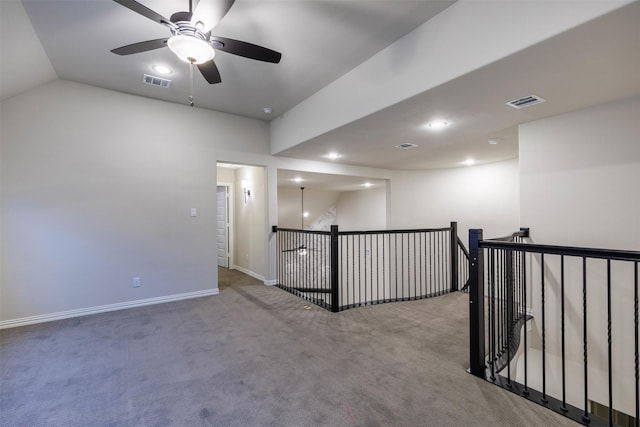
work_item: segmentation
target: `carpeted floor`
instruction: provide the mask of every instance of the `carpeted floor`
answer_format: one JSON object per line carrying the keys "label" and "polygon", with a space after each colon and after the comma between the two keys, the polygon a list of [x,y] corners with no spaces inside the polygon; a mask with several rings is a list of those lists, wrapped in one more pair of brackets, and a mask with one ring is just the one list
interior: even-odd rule
{"label": "carpeted floor", "polygon": [[0,331],[0,425],[80,427],[107,426],[296,426],[575,426],[574,422],[465,373],[468,356],[467,318],[468,296],[458,293],[432,299],[354,309],[335,314],[316,307],[305,308],[306,302],[277,288],[267,286],[237,271],[220,269],[219,295]]}

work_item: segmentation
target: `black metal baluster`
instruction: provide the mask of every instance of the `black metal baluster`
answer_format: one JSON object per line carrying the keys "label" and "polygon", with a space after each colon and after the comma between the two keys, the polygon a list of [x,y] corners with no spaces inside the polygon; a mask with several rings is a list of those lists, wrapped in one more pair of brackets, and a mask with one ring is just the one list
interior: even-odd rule
{"label": "black metal baluster", "polygon": [[364,272],[365,276],[364,281],[362,275],[362,263],[363,265],[362,258],[363,258],[362,237],[364,236],[358,235],[358,264],[359,286],[359,290],[364,294],[364,298],[361,298],[361,305],[366,305],[367,301],[366,275],[366,256],[364,262]]}
{"label": "black metal baluster", "polygon": [[277,273],[277,282],[278,284],[282,284],[282,262],[284,257],[283,253],[281,249],[282,245],[281,244],[282,233],[276,231],[276,246],[277,270],[276,275]]}
{"label": "black metal baluster", "polygon": [[611,295],[611,260],[607,258],[607,332],[608,354],[608,385],[609,401],[608,399],[609,407],[609,425],[613,426],[613,393],[612,358],[612,330]]}
{"label": "black metal baluster", "polygon": [[501,291],[502,293],[500,303],[501,301],[501,312],[502,316],[501,329],[501,336],[502,340],[501,345],[501,355],[504,355],[507,351],[509,328],[509,324],[508,297],[507,299],[508,289],[506,265],[506,250],[501,249],[499,258],[500,270]]}
{"label": "black metal baluster", "polygon": [[639,303],[638,288],[639,284],[638,277],[638,262],[635,262],[634,269],[634,327],[635,335],[634,333],[635,349],[634,360],[635,382],[635,426],[640,427],[640,379],[639,336]]}
{"label": "black metal baluster", "polygon": [[510,257],[511,253],[509,249],[504,251],[506,269],[505,273],[506,289],[507,294],[506,297],[507,310],[508,326],[506,347],[507,351],[507,386],[512,387],[511,380],[511,344],[514,327],[513,322],[513,304],[512,285],[510,273],[512,265],[511,266]]}
{"label": "black metal baluster", "polygon": [[344,266],[347,267],[343,269],[345,273],[345,287],[347,295],[347,306],[351,306],[352,299],[349,278],[349,243],[350,235],[344,235],[344,243],[346,247],[344,251]]}
{"label": "black metal baluster", "polygon": [[[372,304],[374,300],[373,287],[373,261],[372,250],[373,252],[372,243],[373,235],[369,234],[370,235],[365,235],[365,258],[369,258],[369,276],[368,280],[369,286],[369,302]],[[369,239],[369,245],[366,244],[367,236]],[[369,248],[367,257],[367,246]]]}
{"label": "black metal baluster", "polygon": [[[403,265],[406,265],[406,280],[404,280],[406,286],[403,286],[403,297],[404,295],[404,290],[406,287],[407,295],[403,300],[411,300],[411,283],[410,279],[411,263],[410,240],[410,233],[405,233],[403,238],[406,242],[407,249],[406,258],[403,257]],[[404,259],[407,259],[405,264]]]}
{"label": "black metal baluster", "polygon": [[395,232],[394,237],[395,246],[394,244],[395,262],[394,268],[395,272],[395,299],[397,302],[398,298],[398,249],[397,240],[398,234],[396,233]]}
{"label": "black metal baluster", "polygon": [[495,309],[495,293],[496,289],[495,274],[495,249],[490,249],[489,256],[489,296],[490,300],[489,311],[489,350],[490,354],[491,380],[495,382],[495,363],[497,359],[496,352],[496,343],[495,318],[496,314]]}
{"label": "black metal baluster", "polygon": [[439,231],[436,233],[438,237],[438,288],[436,291],[436,295],[440,295],[442,292],[442,284],[444,281],[444,276],[442,266],[443,258],[442,253],[443,255],[442,246],[442,232]]}
{"label": "black metal baluster", "polygon": [[565,412],[569,410],[566,405],[566,381],[565,358],[565,272],[564,255],[561,255],[561,350],[562,354],[561,358],[562,368],[562,401],[561,410]]}
{"label": "black metal baluster", "polygon": [[405,262],[404,262],[408,257],[409,256],[405,257],[404,250],[404,245],[405,239],[407,235],[403,233],[399,235],[401,240],[400,244],[401,254],[400,260],[401,258],[401,283],[402,297],[401,301],[405,301],[405,287],[406,283],[405,276]]}
{"label": "black metal baluster", "polygon": [[375,251],[376,261],[376,301],[381,302],[380,272],[382,265],[380,261],[380,251],[381,253],[380,244],[380,240],[381,234],[377,232],[375,236],[376,242],[376,253]]}
{"label": "black metal baluster", "polygon": [[[361,302],[360,291],[360,287],[358,286],[358,282],[356,279],[356,261],[355,248],[356,246],[355,235],[351,235],[352,239],[352,267],[353,281],[354,303],[358,306]],[[356,301],[356,289],[358,294]]]}
{"label": "black metal baluster", "polygon": [[498,324],[497,329],[498,337],[497,341],[498,349],[498,356],[502,355],[503,349],[504,322],[503,315],[503,308],[502,304],[503,298],[503,289],[504,285],[503,280],[501,265],[501,259],[502,249],[496,252],[497,258],[496,263],[497,283],[497,291],[498,289],[497,296],[497,320]]}
{"label": "black metal baluster", "polygon": [[[331,243],[332,236],[330,235],[323,240],[323,255],[324,259],[323,264],[323,270],[326,274],[327,266],[329,266],[329,271],[330,273],[328,277],[324,273],[325,278],[324,285],[327,288],[331,287],[331,277],[332,273],[331,264],[331,250],[338,250],[339,244],[335,243],[333,246]],[[339,242],[339,237],[337,241]]]}
{"label": "black metal baluster", "polygon": [[418,263],[416,259],[417,258],[416,243],[416,234],[418,234],[414,232],[413,235],[413,255],[411,258],[413,261],[413,299],[418,299]]}
{"label": "black metal baluster", "polygon": [[586,423],[590,423],[590,416],[588,412],[588,365],[587,320],[587,294],[586,257],[582,257],[583,261],[583,354],[584,376],[584,412],[582,415],[582,420]]}
{"label": "black metal baluster", "polygon": [[[300,283],[300,266],[298,261],[297,263],[297,251],[288,252],[288,257],[290,266],[289,269],[294,271],[291,271],[290,278],[288,285],[288,289],[291,291],[292,288]],[[290,245],[289,243],[288,248],[293,248],[299,246],[298,238],[296,233],[291,232],[289,235]]]}
{"label": "black metal baluster", "polygon": [[[312,236],[307,233],[303,233],[305,243],[306,251],[306,257],[304,258],[306,267],[306,275],[305,282],[304,286],[312,288],[313,287],[312,276],[312,264],[310,252],[311,244],[310,240]],[[315,291],[311,295],[312,300],[318,301],[318,295]]]}
{"label": "black metal baluster", "polygon": [[[311,283],[310,283],[315,290],[319,289],[318,282],[318,268],[317,249],[318,251],[317,239],[318,235],[313,234],[308,236],[312,243],[308,247],[307,252],[307,256],[309,259],[311,279]],[[321,295],[316,291],[315,294],[316,302],[322,301],[326,303],[325,299],[325,295]]]}
{"label": "black metal baluster", "polygon": [[443,251],[442,232],[437,232],[438,242],[438,249],[437,253],[438,259],[438,278],[437,285],[438,283],[437,295],[440,295],[442,291],[442,287],[444,280],[442,265],[443,259]]}
{"label": "black metal baluster", "polygon": [[[302,268],[301,264],[298,259],[298,252],[296,251],[289,252],[289,257],[291,262],[291,266],[294,270],[291,276],[291,282],[293,282],[289,284],[289,289],[300,286],[301,280]],[[293,248],[297,248],[301,243],[299,237],[299,233],[293,231],[290,235],[292,245],[289,247]]]}
{"label": "black metal baluster", "polygon": [[418,256],[416,261],[418,264],[418,275],[417,279],[419,284],[419,293],[421,299],[423,296],[423,284],[422,275],[423,269],[422,258],[423,254],[422,247],[422,237],[423,233],[419,231],[418,236]]}
{"label": "black metal baluster", "polygon": [[541,253],[541,258],[540,262],[541,266],[541,290],[542,314],[541,312],[542,320],[542,386],[542,402],[546,404],[548,401],[546,394],[546,334],[545,311],[545,285],[544,262],[544,253]]}
{"label": "black metal baluster", "polygon": [[432,252],[433,260],[433,275],[432,282],[431,295],[435,295],[438,291],[438,265],[437,261],[438,253],[438,239],[437,232],[432,232],[433,242],[433,248]]}
{"label": "black metal baluster", "polygon": [[[528,382],[528,337],[527,331],[525,326],[524,331],[524,378],[523,393],[525,396],[529,395]],[[527,292],[526,259],[526,255],[524,251],[522,253],[522,270],[523,292],[523,308],[525,312],[524,314],[526,317],[527,303]]]}
{"label": "black metal baluster", "polygon": [[434,258],[435,274],[436,272],[434,283],[434,295],[438,295],[440,284],[440,267],[439,263],[440,247],[440,237],[438,232],[436,231],[434,234],[435,243]]}
{"label": "black metal baluster", "polygon": [[388,234],[383,234],[382,237],[383,237],[382,252],[382,266],[383,288],[383,302],[386,302],[386,290],[389,285],[390,287],[390,282],[386,282],[385,267],[385,261],[387,258],[385,252],[385,242],[387,239]]}
{"label": "black metal baluster", "polygon": [[424,277],[425,269],[425,262],[424,260],[425,252],[423,244],[423,239],[424,233],[420,232],[418,235],[419,252],[419,256],[417,262],[419,263],[418,267],[419,271],[419,277],[418,275],[419,283],[419,290],[420,298],[424,298],[426,293],[424,289],[425,281]]}

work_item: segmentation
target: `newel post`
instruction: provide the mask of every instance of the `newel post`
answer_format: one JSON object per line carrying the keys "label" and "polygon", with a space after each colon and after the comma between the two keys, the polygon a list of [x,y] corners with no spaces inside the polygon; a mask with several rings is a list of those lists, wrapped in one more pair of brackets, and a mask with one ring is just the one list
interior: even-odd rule
{"label": "newel post", "polygon": [[330,249],[331,289],[331,312],[338,312],[340,307],[339,302],[339,271],[338,244],[339,242],[338,225],[331,225],[330,232],[331,232],[330,239]]}
{"label": "newel post", "polygon": [[470,374],[484,378],[485,376],[485,358],[484,305],[484,270],[483,251],[479,244],[483,238],[483,234],[482,229],[469,229],[469,244],[470,266],[469,278],[470,282],[469,288],[470,338]]}
{"label": "newel post", "polygon": [[451,286],[450,291],[453,292],[458,291],[459,287],[459,279],[458,274],[459,268],[458,261],[458,243],[457,222],[451,222],[450,227],[450,251],[451,273]]}

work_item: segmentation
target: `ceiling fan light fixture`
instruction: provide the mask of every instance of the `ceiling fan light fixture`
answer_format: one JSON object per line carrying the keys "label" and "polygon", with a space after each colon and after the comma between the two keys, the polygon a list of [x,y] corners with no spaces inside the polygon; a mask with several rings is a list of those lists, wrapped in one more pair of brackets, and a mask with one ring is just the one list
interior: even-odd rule
{"label": "ceiling fan light fixture", "polygon": [[215,50],[210,44],[203,40],[193,36],[177,34],[168,39],[167,44],[170,50],[178,56],[182,60],[189,63],[198,64],[204,63],[214,58],[215,54]]}
{"label": "ceiling fan light fixture", "polygon": [[155,71],[161,74],[165,75],[169,75],[173,73],[173,72],[169,67],[159,64],[155,65],[154,64],[151,68]]}

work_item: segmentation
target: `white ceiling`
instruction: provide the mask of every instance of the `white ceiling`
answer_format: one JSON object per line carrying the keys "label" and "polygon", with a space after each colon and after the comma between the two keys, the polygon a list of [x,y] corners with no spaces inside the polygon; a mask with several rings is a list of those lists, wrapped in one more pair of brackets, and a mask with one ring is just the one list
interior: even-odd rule
{"label": "white ceiling", "polygon": [[[479,163],[488,163],[518,157],[518,124],[640,94],[640,1],[627,6],[414,97],[281,152],[280,156],[326,161],[326,153],[334,151],[341,155],[339,162],[388,169],[422,169],[460,166],[467,158]],[[518,111],[504,104],[508,101],[533,94],[542,97],[547,101]],[[451,123],[448,127],[437,131],[426,129],[424,125],[435,118],[441,118]],[[400,143],[412,143],[420,146],[409,150],[394,148]],[[498,145],[489,145],[490,138],[499,140]]]}
{"label": "white ceiling", "polygon": [[[283,113],[449,6],[454,1],[384,0],[237,0],[229,12],[213,30],[212,34],[257,44],[283,53],[280,64],[266,63],[220,52],[214,57],[222,78],[222,84],[209,85],[196,70],[194,77],[195,104],[199,107],[267,120]],[[169,29],[110,0],[24,0],[23,4],[38,36],[59,78],[138,95],[184,104],[188,104],[189,86],[188,64],[182,62],[167,48],[126,56],[114,55],[110,50],[127,44],[170,36]],[[143,84],[143,73],[158,75],[150,68],[155,64],[165,64],[174,70],[170,88],[165,89]],[[173,12],[188,10],[188,0],[138,0],[142,4],[168,18]],[[263,107],[272,107],[272,115],[265,115]]]}

